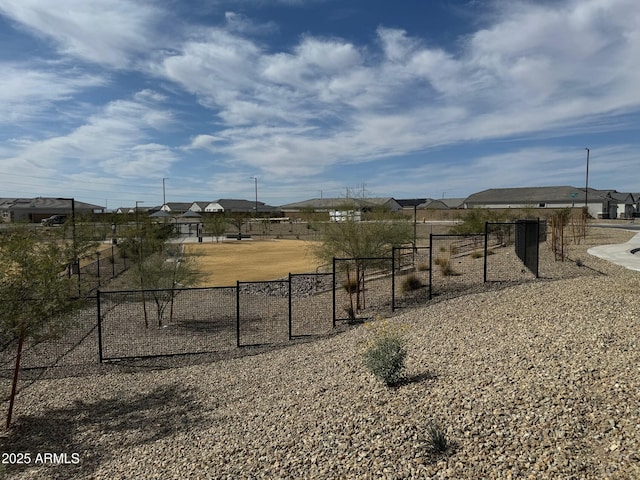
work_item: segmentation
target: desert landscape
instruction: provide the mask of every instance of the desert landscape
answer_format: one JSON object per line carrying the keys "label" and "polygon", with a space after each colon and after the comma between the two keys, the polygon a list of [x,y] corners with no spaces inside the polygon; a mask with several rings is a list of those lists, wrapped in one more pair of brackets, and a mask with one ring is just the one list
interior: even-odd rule
{"label": "desert landscape", "polygon": [[[2,436],[2,451],[77,453],[76,465],[13,465],[6,470],[10,478],[485,478],[638,478],[640,474],[640,369],[640,302],[637,296],[640,280],[637,274],[585,253],[590,246],[628,241],[633,232],[592,228],[588,238],[571,249],[570,259],[553,265],[540,280],[499,290],[458,297],[424,307],[405,310],[386,320],[403,329],[408,341],[407,375],[403,384],[389,389],[364,368],[361,354],[377,320],[335,336],[251,356],[175,368],[136,368],[134,364],[108,366],[100,374],[34,381],[20,391],[13,428]],[[434,422],[441,426],[449,446],[440,454],[429,453],[427,428]],[[573,273],[563,279],[562,272],[570,267]]]}

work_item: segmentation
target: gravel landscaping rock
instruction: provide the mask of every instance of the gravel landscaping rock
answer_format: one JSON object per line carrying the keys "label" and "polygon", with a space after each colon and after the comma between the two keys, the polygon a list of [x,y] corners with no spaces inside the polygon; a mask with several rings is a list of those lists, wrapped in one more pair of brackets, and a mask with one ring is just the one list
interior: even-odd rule
{"label": "gravel landscaping rock", "polygon": [[[2,453],[31,453],[29,464],[6,465],[8,478],[82,478],[103,479],[126,478],[247,478],[428,478],[473,479],[484,478],[565,479],[640,478],[640,275],[586,254],[586,249],[596,244],[626,241],[633,234],[592,229],[589,239],[571,249],[571,259],[580,258],[581,267],[570,261],[554,263],[541,279],[497,290],[484,291],[401,311],[388,321],[403,327],[408,339],[407,379],[394,389],[385,386],[363,367],[362,351],[372,332],[366,323],[335,336],[254,355],[168,369],[113,367],[86,376],[38,380],[24,386],[17,400],[13,428],[2,436]],[[426,446],[430,422],[441,424],[451,445],[443,454],[431,454]],[[67,464],[34,462],[38,453],[67,453]]]}

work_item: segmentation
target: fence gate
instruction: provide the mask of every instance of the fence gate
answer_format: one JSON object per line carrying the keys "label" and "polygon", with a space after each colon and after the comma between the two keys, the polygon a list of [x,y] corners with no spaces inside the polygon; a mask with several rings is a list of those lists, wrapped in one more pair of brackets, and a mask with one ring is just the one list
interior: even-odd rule
{"label": "fence gate", "polygon": [[517,220],[515,226],[515,248],[516,254],[524,264],[537,278],[538,274],[539,241],[540,235],[540,224],[539,220]]}

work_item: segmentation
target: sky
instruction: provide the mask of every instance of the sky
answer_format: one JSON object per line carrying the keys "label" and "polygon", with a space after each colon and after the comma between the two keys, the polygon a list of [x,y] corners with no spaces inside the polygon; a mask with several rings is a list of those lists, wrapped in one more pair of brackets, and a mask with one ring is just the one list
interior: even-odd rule
{"label": "sky", "polygon": [[589,187],[640,193],[640,3],[636,0],[175,0],[0,0],[0,197],[69,197],[113,209],[132,205],[155,206],[167,202],[213,201],[222,198],[255,199],[276,206],[312,198],[345,197],[443,198],[462,197],[490,188],[569,185],[583,188],[588,181]]}

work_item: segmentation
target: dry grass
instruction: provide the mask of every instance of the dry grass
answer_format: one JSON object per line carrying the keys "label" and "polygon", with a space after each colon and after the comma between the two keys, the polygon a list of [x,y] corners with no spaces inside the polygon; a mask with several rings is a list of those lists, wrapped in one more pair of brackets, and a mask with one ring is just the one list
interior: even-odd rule
{"label": "dry grass", "polygon": [[230,286],[235,285],[236,281],[263,281],[286,277],[290,273],[308,273],[317,271],[318,263],[311,253],[310,248],[311,242],[298,240],[253,240],[249,241],[231,241],[217,244],[213,243],[191,244],[186,245],[187,253],[197,254],[195,261],[202,275],[200,286]]}

